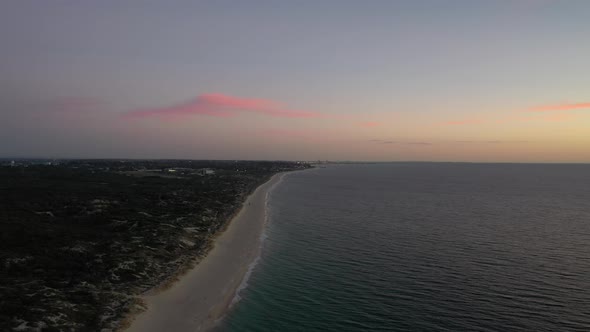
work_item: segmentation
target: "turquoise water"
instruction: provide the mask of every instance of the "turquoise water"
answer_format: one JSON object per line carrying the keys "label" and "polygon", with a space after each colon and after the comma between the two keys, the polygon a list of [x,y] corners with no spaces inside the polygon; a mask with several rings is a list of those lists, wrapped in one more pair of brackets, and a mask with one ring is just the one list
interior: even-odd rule
{"label": "turquoise water", "polygon": [[443,163],[400,163],[365,165],[341,165],[290,174],[269,196],[269,221],[261,257],[240,297],[217,330],[223,331],[575,331],[590,331],[590,165],[447,164]]}

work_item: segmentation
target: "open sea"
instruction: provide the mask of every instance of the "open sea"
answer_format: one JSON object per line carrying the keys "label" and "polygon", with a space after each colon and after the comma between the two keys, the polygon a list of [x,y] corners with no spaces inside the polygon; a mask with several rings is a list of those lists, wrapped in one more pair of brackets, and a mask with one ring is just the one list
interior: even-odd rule
{"label": "open sea", "polygon": [[268,201],[269,217],[261,256],[237,302],[219,326],[218,331],[590,331],[590,165],[429,163],[389,163],[391,164],[336,165],[288,174],[271,193]]}

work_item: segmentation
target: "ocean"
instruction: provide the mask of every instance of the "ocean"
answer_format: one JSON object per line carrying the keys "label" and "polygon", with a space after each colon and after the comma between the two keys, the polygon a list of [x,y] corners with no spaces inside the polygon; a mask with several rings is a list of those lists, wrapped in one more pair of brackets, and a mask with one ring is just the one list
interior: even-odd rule
{"label": "ocean", "polygon": [[268,201],[268,220],[261,255],[237,301],[218,327],[218,331],[590,331],[590,165],[532,164],[407,163],[334,165],[286,175],[281,183],[270,193]]}

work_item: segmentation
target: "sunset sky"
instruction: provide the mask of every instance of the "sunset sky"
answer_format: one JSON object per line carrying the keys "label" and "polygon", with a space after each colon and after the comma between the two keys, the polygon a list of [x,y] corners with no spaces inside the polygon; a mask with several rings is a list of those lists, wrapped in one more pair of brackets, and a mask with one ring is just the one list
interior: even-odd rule
{"label": "sunset sky", "polygon": [[427,161],[548,162],[590,162],[590,0],[420,1],[116,1],[4,0],[0,4],[0,157],[241,159]]}

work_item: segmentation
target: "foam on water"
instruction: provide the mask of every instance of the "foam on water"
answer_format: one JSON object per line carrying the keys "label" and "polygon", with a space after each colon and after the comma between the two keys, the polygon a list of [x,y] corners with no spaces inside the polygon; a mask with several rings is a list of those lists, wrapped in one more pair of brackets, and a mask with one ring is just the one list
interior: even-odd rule
{"label": "foam on water", "polygon": [[[236,290],[235,294],[230,304],[230,308],[234,305],[241,300],[240,292],[241,292],[248,287],[248,282],[252,273],[258,264],[260,260],[261,250],[267,237],[266,226],[264,227],[259,238],[259,243],[258,254],[254,260],[248,265],[248,269],[243,278],[239,286]],[[287,173],[279,174],[279,180],[274,183],[267,191],[265,195],[264,208],[264,226],[269,222],[269,216],[270,202],[271,194],[276,187],[282,182]]]}

